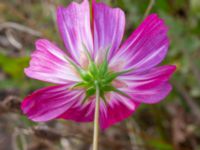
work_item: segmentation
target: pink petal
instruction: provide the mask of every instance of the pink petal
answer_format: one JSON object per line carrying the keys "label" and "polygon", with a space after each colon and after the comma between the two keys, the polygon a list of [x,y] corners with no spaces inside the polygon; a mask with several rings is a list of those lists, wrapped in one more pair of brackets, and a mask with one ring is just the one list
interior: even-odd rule
{"label": "pink petal", "polygon": [[36,49],[32,54],[29,68],[26,68],[25,71],[26,75],[32,78],[48,82],[59,84],[64,84],[69,82],[70,81],[78,81],[80,80],[76,73],[74,69],[68,62],[66,59],[67,55],[58,48],[53,44],[47,40],[43,39],[41,39],[36,42]]}
{"label": "pink petal", "polygon": [[[142,85],[157,81],[159,82],[165,82],[169,80],[169,79],[176,69],[176,66],[172,65],[164,65],[166,66],[161,66],[153,68],[149,70],[141,72],[134,72],[125,74],[118,77],[118,79],[125,82],[130,86],[135,86]],[[155,83],[158,84],[157,82]]]}
{"label": "pink petal", "polygon": [[131,96],[134,100],[141,103],[145,103],[150,104],[157,103],[164,99],[171,91],[172,89],[172,87],[168,82],[164,82],[164,83],[158,85],[158,86],[151,88],[144,88],[143,90],[139,89],[138,91],[138,89],[130,88],[130,91],[126,91],[127,94]]}
{"label": "pink petal", "polygon": [[64,119],[69,120],[70,120],[78,122],[90,122],[94,120],[94,116],[95,104],[95,100],[93,99],[94,100],[89,100],[91,101],[84,103],[86,104],[76,103],[78,104],[74,106],[69,109],[65,112],[56,118]]}
{"label": "pink petal", "polygon": [[121,64],[123,64],[123,68],[126,69],[134,69],[134,71],[143,71],[153,67],[159,64],[164,58],[167,52],[169,44],[169,40],[167,36],[167,30],[168,30],[163,20],[159,18],[156,14],[151,14],[153,15],[148,16],[143,22],[132,34],[124,43],[110,63],[111,66],[115,66],[117,62]]}
{"label": "pink petal", "polygon": [[72,59],[76,61],[77,63],[81,64],[80,59],[81,59],[84,52],[84,44],[88,50],[89,50],[92,55],[93,51],[93,43],[91,30],[90,21],[90,10],[88,0],[85,0],[80,4],[73,2],[66,8],[60,7],[57,10],[57,22],[60,33],[64,41],[65,46],[67,49]]}
{"label": "pink petal", "polygon": [[100,113],[100,124],[102,129],[105,129],[112,125],[122,121],[123,120],[127,118],[133,114],[139,105],[139,103],[122,96],[116,93],[111,93],[110,96],[109,100],[108,98],[108,102],[107,106],[104,102],[101,102]]}
{"label": "pink petal", "polygon": [[[131,115],[133,114],[133,113],[139,105],[139,103],[124,97],[116,93],[111,93],[107,98],[108,104],[105,105],[105,104],[101,98],[100,107],[100,125],[102,129],[105,129],[112,125],[117,123],[125,119]],[[76,121],[77,122],[90,122],[94,120],[95,101],[95,97],[92,97],[86,104],[82,105],[77,105],[74,107],[72,107],[69,109],[64,113],[57,118],[59,118]]]}
{"label": "pink petal", "polygon": [[165,66],[154,68],[150,70],[140,73],[133,73],[128,75],[124,75],[118,78],[122,81],[128,86],[126,88],[122,88],[121,90],[129,95],[133,99],[138,102],[143,103],[156,103],[160,101],[166,97],[168,95],[172,88],[168,81],[170,77],[175,70],[177,68],[174,66],[172,66],[168,65],[170,66]]}
{"label": "pink petal", "polygon": [[26,97],[22,103],[21,108],[23,111],[23,113],[27,115],[29,119],[33,120],[34,121],[41,122],[51,120],[56,118],[63,113],[72,107],[76,106],[84,96],[83,91],[75,90],[71,90],[69,89],[70,85],[62,85],[58,86],[54,86],[41,89],[36,91],[27,97]]}
{"label": "pink petal", "polygon": [[93,17],[94,33],[94,48],[96,55],[96,59],[104,59],[100,57],[105,57],[106,50],[109,48],[110,49],[108,57],[109,59],[113,56],[115,52],[118,48],[120,44],[124,33],[125,23],[125,17],[124,13],[121,9],[117,8],[114,8],[114,9],[108,6],[103,3],[99,3],[93,2]]}

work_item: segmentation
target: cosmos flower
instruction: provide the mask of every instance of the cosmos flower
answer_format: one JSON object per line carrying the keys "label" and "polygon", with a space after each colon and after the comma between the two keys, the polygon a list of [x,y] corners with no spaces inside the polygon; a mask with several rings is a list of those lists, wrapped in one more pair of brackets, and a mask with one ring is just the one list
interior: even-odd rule
{"label": "cosmos flower", "polygon": [[125,16],[123,11],[118,8],[111,8],[103,3],[93,3],[91,12],[88,0],[85,0],[80,4],[73,2],[67,7],[59,7],[57,10],[57,24],[66,49],[65,51],[61,50],[57,45],[45,39],[40,39],[36,41],[36,47],[31,56],[30,66],[25,69],[25,74],[29,77],[39,80],[52,83],[56,85],[40,89],[36,91],[24,99],[21,106],[24,113],[32,120],[38,122],[48,121],[54,119],[61,119],[72,120],[78,122],[90,122],[94,120],[95,100],[95,95],[96,91],[95,84],[98,83],[100,94],[100,103],[99,118],[100,126],[104,129],[114,124],[123,120],[133,114],[140,104],[151,104],[160,102],[168,95],[172,88],[168,80],[177,67],[172,65],[158,66],[166,55],[169,45],[169,40],[167,36],[167,28],[163,20],[159,18],[156,14],[149,15],[134,32],[130,35],[128,39],[122,42],[125,26]]}

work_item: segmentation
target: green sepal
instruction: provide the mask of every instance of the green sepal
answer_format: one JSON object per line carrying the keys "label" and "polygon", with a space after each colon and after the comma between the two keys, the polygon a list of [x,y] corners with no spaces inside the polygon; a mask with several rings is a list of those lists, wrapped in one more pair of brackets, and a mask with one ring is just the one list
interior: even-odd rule
{"label": "green sepal", "polygon": [[79,74],[82,79],[82,81],[74,85],[71,89],[73,89],[75,90],[80,88],[84,90],[85,90],[85,96],[83,100],[82,99],[82,104],[86,102],[91,96],[95,95],[96,91],[96,87],[98,86],[100,96],[107,106],[108,104],[105,95],[110,92],[115,92],[125,97],[130,98],[127,94],[119,90],[112,85],[113,80],[114,80],[119,76],[134,70],[132,69],[120,72],[114,72],[108,69],[108,57],[109,49],[107,49],[105,57],[102,63],[100,64],[95,64],[95,63],[90,53],[84,44],[83,45],[85,54],[86,54],[89,61],[89,65],[88,65],[86,70],[82,69],[79,65],[75,64],[70,58],[67,58],[68,62],[74,67]]}
{"label": "green sepal", "polygon": [[85,96],[81,103],[82,104],[84,104],[89,97]]}
{"label": "green sepal", "polygon": [[95,66],[94,62],[90,62],[89,67],[88,66],[89,70],[89,72],[94,76],[92,77],[96,79],[98,77],[99,73],[99,72],[96,65]]}
{"label": "green sepal", "polygon": [[103,81],[105,83],[110,83],[119,76],[121,75],[129,72],[133,70],[127,70],[125,71],[113,73],[108,73],[107,76]]}
{"label": "green sepal", "polygon": [[85,81],[88,82],[90,82],[92,79],[93,78],[91,74],[83,70],[81,70],[80,73],[81,78]]}
{"label": "green sepal", "polygon": [[89,51],[88,50],[85,44],[83,43],[82,43],[85,54],[86,53],[87,57],[91,63],[92,60],[93,61]]}
{"label": "green sepal", "polygon": [[114,89],[115,88],[111,85],[106,85],[100,88],[104,89],[102,90],[105,92],[113,91]]}
{"label": "green sepal", "polygon": [[70,64],[74,67],[79,74],[81,74],[81,72],[85,71],[77,65],[71,60],[67,57],[65,57]]}
{"label": "green sepal", "polygon": [[121,91],[116,88],[115,87],[113,91],[121,95],[130,99],[132,98],[127,94]]}
{"label": "green sepal", "polygon": [[101,81],[106,84],[111,82],[120,75],[117,74],[119,73],[107,73],[109,74],[105,75],[106,76],[104,80]]}
{"label": "green sepal", "polygon": [[103,100],[106,106],[108,106],[108,103],[105,97],[105,96],[104,92],[101,96],[101,97]]}
{"label": "green sepal", "polygon": [[96,91],[94,87],[92,87],[86,90],[86,97],[89,97],[95,94]]}
{"label": "green sepal", "polygon": [[87,82],[79,82],[77,83],[73,86],[69,89],[75,89],[80,87],[87,88],[88,84]]}
{"label": "green sepal", "polygon": [[99,71],[100,75],[100,77],[104,77],[105,75],[108,70],[108,63],[106,59],[105,59],[100,67]]}

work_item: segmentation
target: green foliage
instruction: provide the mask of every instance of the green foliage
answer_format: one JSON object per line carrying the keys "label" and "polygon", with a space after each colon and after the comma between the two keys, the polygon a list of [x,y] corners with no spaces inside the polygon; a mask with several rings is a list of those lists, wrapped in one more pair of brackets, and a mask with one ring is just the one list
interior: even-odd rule
{"label": "green foliage", "polygon": [[172,145],[164,142],[164,141],[157,139],[152,139],[148,141],[147,140],[147,144],[155,150],[173,150],[175,149],[171,146]]}
{"label": "green foliage", "polygon": [[28,66],[29,58],[28,56],[21,57],[15,58],[17,57],[12,57],[6,56],[2,54],[0,54],[0,66],[4,72],[5,73],[11,77],[11,78],[16,79],[20,79],[24,78],[24,74],[23,69]]}

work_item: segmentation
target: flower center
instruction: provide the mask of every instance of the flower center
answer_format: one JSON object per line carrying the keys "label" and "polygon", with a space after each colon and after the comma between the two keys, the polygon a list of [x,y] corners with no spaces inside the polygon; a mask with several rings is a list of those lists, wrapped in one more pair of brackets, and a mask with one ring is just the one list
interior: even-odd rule
{"label": "flower center", "polygon": [[98,84],[100,97],[106,102],[106,99],[105,94],[112,91],[116,92],[124,96],[128,97],[128,95],[127,95],[113,86],[112,82],[116,80],[116,78],[120,75],[128,72],[129,71],[118,72],[114,72],[110,70],[109,71],[107,57],[105,57],[105,58],[101,64],[95,64],[87,50],[86,52],[89,60],[89,64],[86,69],[84,69],[80,68],[73,63],[74,62],[69,61],[75,68],[79,74],[82,80],[74,85],[72,88],[72,89],[76,89],[76,88],[80,89],[80,88],[85,90],[85,97],[83,101],[83,103],[90,98],[90,97],[95,95],[96,91],[96,87]]}

